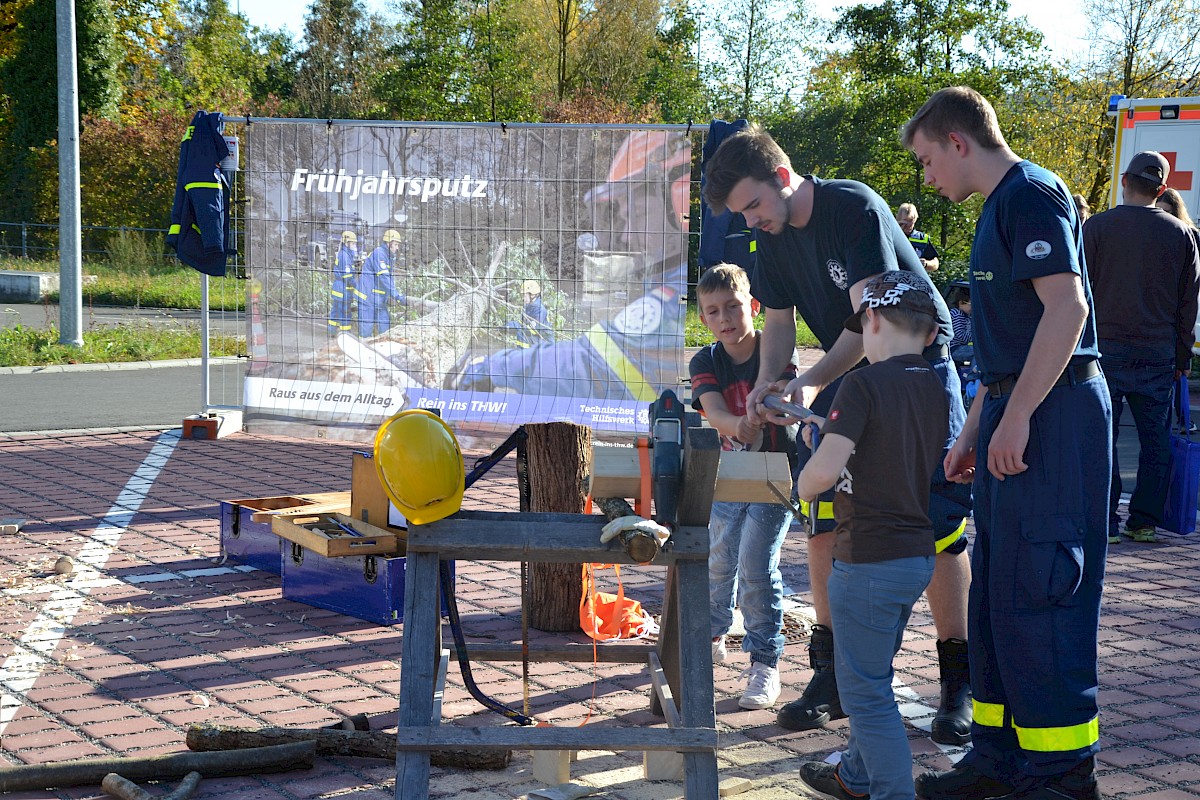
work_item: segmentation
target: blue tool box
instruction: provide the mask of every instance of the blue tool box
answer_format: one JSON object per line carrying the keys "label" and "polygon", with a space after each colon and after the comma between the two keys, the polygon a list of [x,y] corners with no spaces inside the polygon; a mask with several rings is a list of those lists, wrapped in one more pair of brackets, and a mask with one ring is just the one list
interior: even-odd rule
{"label": "blue tool box", "polygon": [[[284,598],[340,613],[381,625],[395,625],[404,620],[404,605],[406,560],[404,556],[387,557],[380,555],[325,557],[295,543],[284,541],[282,560],[282,594]],[[440,591],[442,614],[446,613],[445,597]],[[451,563],[451,576],[453,580],[454,570]]]}
{"label": "blue tool box", "polygon": [[281,539],[271,531],[271,513],[293,513],[297,510],[309,512],[314,511],[348,510],[350,503],[349,492],[333,492],[302,495],[292,495],[220,501],[220,543],[222,559],[242,564],[277,575],[281,575]]}

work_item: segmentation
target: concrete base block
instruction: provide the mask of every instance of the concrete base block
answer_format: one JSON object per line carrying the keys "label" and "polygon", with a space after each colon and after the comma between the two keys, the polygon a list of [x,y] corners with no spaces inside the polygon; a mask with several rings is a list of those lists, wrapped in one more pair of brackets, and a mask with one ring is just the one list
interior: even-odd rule
{"label": "concrete base block", "polygon": [[681,780],[684,776],[684,762],[682,754],[669,751],[644,751],[643,766],[645,780]]}
{"label": "concrete base block", "polygon": [[532,753],[532,771],[535,779],[544,784],[555,786],[570,782],[570,771],[571,751],[535,750]]}
{"label": "concrete base block", "polygon": [[217,412],[207,412],[203,414],[191,415],[183,420],[183,426],[182,439],[218,439],[243,430],[243,414],[241,410],[228,409]]}

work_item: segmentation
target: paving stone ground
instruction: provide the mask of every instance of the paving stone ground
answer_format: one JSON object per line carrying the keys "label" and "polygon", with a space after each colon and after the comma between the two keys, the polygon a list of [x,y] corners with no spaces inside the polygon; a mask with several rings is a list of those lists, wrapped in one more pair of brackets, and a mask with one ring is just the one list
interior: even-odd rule
{"label": "paving stone ground", "polygon": [[[278,576],[219,563],[218,500],[348,489],[353,444],[240,434],[216,441],[180,440],[176,431],[143,430],[0,436],[0,516],[28,519],[21,532],[0,537],[0,761],[11,766],[99,756],[148,756],[182,751],[189,724],[310,727],[334,722],[344,715],[367,713],[381,730],[395,724],[403,625],[381,626],[283,598]],[[1101,787],[1108,797],[1183,800],[1200,798],[1200,538],[1161,534],[1158,544],[1124,543],[1111,547],[1101,634]],[[721,776],[750,778],[749,800],[804,797],[795,772],[804,760],[823,759],[844,745],[849,727],[844,719],[820,730],[796,733],[777,727],[773,710],[743,711],[737,705],[745,654],[714,670]],[[648,678],[633,666],[583,663],[529,665],[529,704],[539,718],[560,726],[661,724],[647,709]],[[203,781],[194,797],[266,800],[338,798],[379,799],[395,797],[395,766],[389,762],[329,756],[307,771]],[[959,753],[930,743],[923,729],[937,697],[935,634],[925,601],[920,602],[897,662],[897,696],[907,717],[915,771],[948,767]],[[466,635],[481,641],[520,641],[519,567],[514,564],[458,561],[456,582]],[[580,752],[570,778],[617,800],[661,800],[683,797],[682,783],[641,779],[641,753]],[[492,772],[433,767],[431,787],[433,797],[511,800],[543,787],[532,778],[530,753],[516,752],[508,769]],[[515,474],[510,458],[468,492],[465,508],[515,509]],[[486,693],[519,707],[523,700],[521,664],[475,664],[475,677]],[[443,710],[446,724],[502,724],[467,695],[458,671],[452,665]],[[784,546],[783,569],[800,619],[808,586],[804,537],[794,530]],[[785,702],[796,697],[810,675],[803,641],[789,644],[782,665]],[[662,570],[626,569],[626,592],[653,609],[660,607]],[[15,798],[93,798],[105,796],[96,786],[9,794]],[[75,560],[73,574],[54,572],[63,555]],[[587,647],[582,634],[565,639]]]}

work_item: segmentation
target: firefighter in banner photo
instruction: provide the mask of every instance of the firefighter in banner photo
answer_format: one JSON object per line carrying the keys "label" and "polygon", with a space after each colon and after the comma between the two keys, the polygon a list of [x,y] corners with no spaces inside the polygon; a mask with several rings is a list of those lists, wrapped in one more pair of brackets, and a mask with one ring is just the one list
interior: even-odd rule
{"label": "firefighter in banner photo", "polygon": [[677,386],[681,376],[687,269],[687,238],[691,149],[688,138],[664,131],[634,131],[621,143],[604,182],[588,191],[583,199],[598,222],[596,233],[582,236],[580,245],[593,252],[615,254],[610,284],[613,297],[627,289],[630,301],[595,323],[576,339],[501,350],[468,362],[461,375],[447,379],[453,389],[652,402],[663,389]]}
{"label": "firefighter in banner photo", "polygon": [[330,333],[335,333],[352,330],[352,296],[358,251],[357,236],[353,231],[347,230],[341,233],[341,243],[333,269],[333,278],[331,286],[331,307],[328,321]]}
{"label": "firefighter in banner photo", "polygon": [[405,295],[395,285],[392,275],[392,267],[403,265],[403,260],[399,253],[402,242],[401,234],[396,229],[389,229],[383,234],[382,241],[363,262],[357,274],[353,291],[358,303],[358,325],[360,338],[368,338],[391,328],[391,317],[388,305],[389,299],[410,307],[421,313],[431,311],[437,305],[422,299]]}

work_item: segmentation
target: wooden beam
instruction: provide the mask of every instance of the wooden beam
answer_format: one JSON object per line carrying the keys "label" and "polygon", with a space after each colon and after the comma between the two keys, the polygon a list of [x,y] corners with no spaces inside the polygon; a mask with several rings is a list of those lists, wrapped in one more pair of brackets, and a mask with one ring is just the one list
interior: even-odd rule
{"label": "wooden beam", "polygon": [[397,750],[407,752],[447,748],[468,749],[567,750],[611,750],[615,751],[658,750],[685,752],[714,752],[719,743],[716,729],[692,728],[652,728],[625,726],[602,726],[593,724],[582,727],[542,727],[520,726],[472,727],[445,725],[434,728],[425,726],[399,727],[396,740]]}
{"label": "wooden beam", "polygon": [[[714,502],[780,502],[769,486],[774,485],[785,496],[790,496],[792,484],[789,464],[784,453],[721,452],[713,498]],[[639,468],[636,450],[632,448],[596,447],[593,451],[591,491],[593,497],[610,497],[631,498],[637,495],[639,483]]]}

